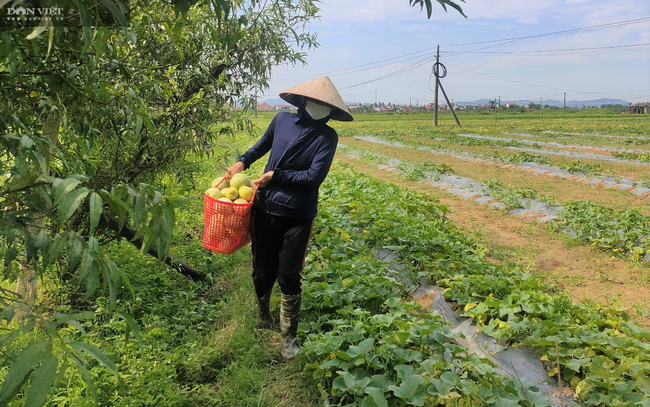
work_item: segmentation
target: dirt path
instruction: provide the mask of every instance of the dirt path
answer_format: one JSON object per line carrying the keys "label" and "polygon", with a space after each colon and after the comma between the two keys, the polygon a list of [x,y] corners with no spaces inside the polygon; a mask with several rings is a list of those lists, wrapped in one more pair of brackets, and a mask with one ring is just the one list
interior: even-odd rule
{"label": "dirt path", "polygon": [[629,260],[615,259],[604,253],[590,247],[575,244],[560,234],[552,232],[548,226],[494,209],[453,195],[436,188],[419,183],[405,181],[397,174],[387,172],[339,153],[336,157],[377,178],[388,182],[399,183],[413,189],[433,195],[450,208],[447,217],[460,228],[479,241],[487,245],[489,260],[496,262],[509,261],[522,265],[534,273],[543,273],[548,281],[558,285],[571,295],[576,302],[595,302],[603,304],[611,304],[624,307],[635,322],[650,328],[650,288],[647,283],[650,279],[650,264],[637,264]]}

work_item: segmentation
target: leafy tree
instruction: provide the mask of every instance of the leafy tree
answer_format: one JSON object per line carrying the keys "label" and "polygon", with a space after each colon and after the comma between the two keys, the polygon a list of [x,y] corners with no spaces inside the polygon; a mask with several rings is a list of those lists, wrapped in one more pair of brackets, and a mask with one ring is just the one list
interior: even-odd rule
{"label": "leafy tree", "polygon": [[[98,347],[64,338],[60,331],[94,315],[90,309],[68,315],[40,306],[36,298],[35,282],[47,276],[84,287],[87,300],[101,290],[108,293],[112,307],[122,286],[134,291],[115,260],[105,251],[105,243],[125,235],[145,252],[155,252],[161,260],[167,259],[175,220],[174,209],[191,199],[184,191],[192,186],[193,172],[189,157],[215,157],[211,145],[222,135],[251,126],[233,106],[253,107],[256,90],[268,88],[267,80],[274,65],[304,63],[307,50],[317,45],[314,34],[302,29],[318,13],[314,0],[213,0],[204,2],[145,0],[126,5],[117,0],[70,0],[56,3],[65,11],[65,20],[59,27],[47,22],[33,28],[21,21],[3,24],[0,34],[0,94],[4,103],[0,108],[0,247],[3,266],[0,302],[6,333],[0,337],[4,366],[10,367],[0,390],[0,406],[19,394],[27,382],[31,383],[25,394],[26,404],[44,404],[58,374],[73,363],[81,372],[93,397],[99,400],[86,362],[88,357],[113,373],[120,384],[116,365]],[[411,5],[424,4],[430,17],[431,0],[411,1]],[[27,337],[27,345],[21,349],[13,343],[19,337]],[[462,12],[454,2],[438,0],[442,6],[449,5]],[[135,323],[128,315],[120,315],[135,330]],[[19,290],[8,288],[19,280]]]}
{"label": "leafy tree", "polygon": [[[431,0],[409,0],[411,6],[415,6],[419,5],[422,10],[425,6],[427,13],[427,17],[430,18],[432,14],[433,8]],[[453,8],[465,17],[467,17],[464,13],[461,6],[453,0],[436,0],[443,8],[447,12],[447,5]],[[459,0],[464,3],[466,0]]]}
{"label": "leafy tree", "polygon": [[[315,17],[317,9],[311,1],[242,1],[170,5],[162,1],[142,1],[120,10],[118,2],[109,9],[112,25],[83,24],[99,17],[91,13],[95,1],[76,2],[66,18],[81,20],[64,27],[20,27],[0,32],[0,92],[4,101],[0,118],[0,203],[2,207],[0,245],[3,261],[2,315],[12,331],[3,337],[3,344],[14,361],[0,390],[0,405],[14,397],[28,378],[32,377],[28,401],[42,403],[57,372],[64,368],[64,357],[79,366],[96,398],[85,361],[85,353],[118,376],[114,364],[99,350],[87,344],[63,341],[58,329],[93,314],[54,315],[34,303],[34,282],[45,275],[84,285],[87,299],[103,286],[108,292],[113,306],[119,286],[130,286],[116,263],[103,248],[105,243],[131,230],[145,253],[155,247],[160,258],[166,259],[174,224],[174,209],[189,198],[181,191],[192,182],[192,169],[185,161],[192,155],[211,155],[210,146],[218,136],[246,125],[237,111],[229,108],[237,103],[247,106],[254,102],[254,89],[264,88],[273,65],[305,61],[303,49],[315,46],[314,35],[299,29]],[[34,341],[17,355],[9,347],[20,332],[49,339]],[[14,292],[5,285],[21,278],[32,287]],[[172,173],[179,190],[165,189],[160,180]],[[27,317],[15,321],[16,312]]]}

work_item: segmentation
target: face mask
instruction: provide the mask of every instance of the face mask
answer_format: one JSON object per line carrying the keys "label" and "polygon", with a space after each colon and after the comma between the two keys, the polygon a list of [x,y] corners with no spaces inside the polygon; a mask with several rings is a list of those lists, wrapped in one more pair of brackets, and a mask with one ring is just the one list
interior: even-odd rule
{"label": "face mask", "polygon": [[305,109],[312,119],[319,120],[323,119],[328,116],[331,112],[331,107],[325,106],[315,103],[308,99],[307,99],[305,103]]}

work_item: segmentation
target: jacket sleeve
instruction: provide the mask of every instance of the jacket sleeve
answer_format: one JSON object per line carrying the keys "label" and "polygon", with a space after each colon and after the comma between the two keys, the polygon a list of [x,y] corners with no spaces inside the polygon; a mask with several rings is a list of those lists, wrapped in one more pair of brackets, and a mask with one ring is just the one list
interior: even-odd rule
{"label": "jacket sleeve", "polygon": [[276,115],[263,135],[259,140],[237,160],[240,161],[244,164],[244,169],[248,168],[255,162],[266,154],[271,148],[273,143],[276,121],[277,115]]}
{"label": "jacket sleeve", "polygon": [[328,137],[326,142],[322,143],[316,153],[309,169],[305,170],[299,170],[279,169],[275,170],[272,178],[272,182],[277,183],[308,187],[318,187],[325,179],[328,173],[336,151],[338,136]]}

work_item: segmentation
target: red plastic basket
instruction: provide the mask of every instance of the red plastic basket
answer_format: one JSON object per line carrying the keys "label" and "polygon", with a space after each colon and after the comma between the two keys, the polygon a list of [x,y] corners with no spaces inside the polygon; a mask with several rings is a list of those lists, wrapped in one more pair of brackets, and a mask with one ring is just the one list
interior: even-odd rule
{"label": "red plastic basket", "polygon": [[232,254],[247,244],[251,241],[250,232],[250,222],[251,210],[255,195],[256,188],[250,203],[244,204],[237,204],[228,202],[220,201],[204,193],[204,226],[203,247],[215,251],[226,254]]}

